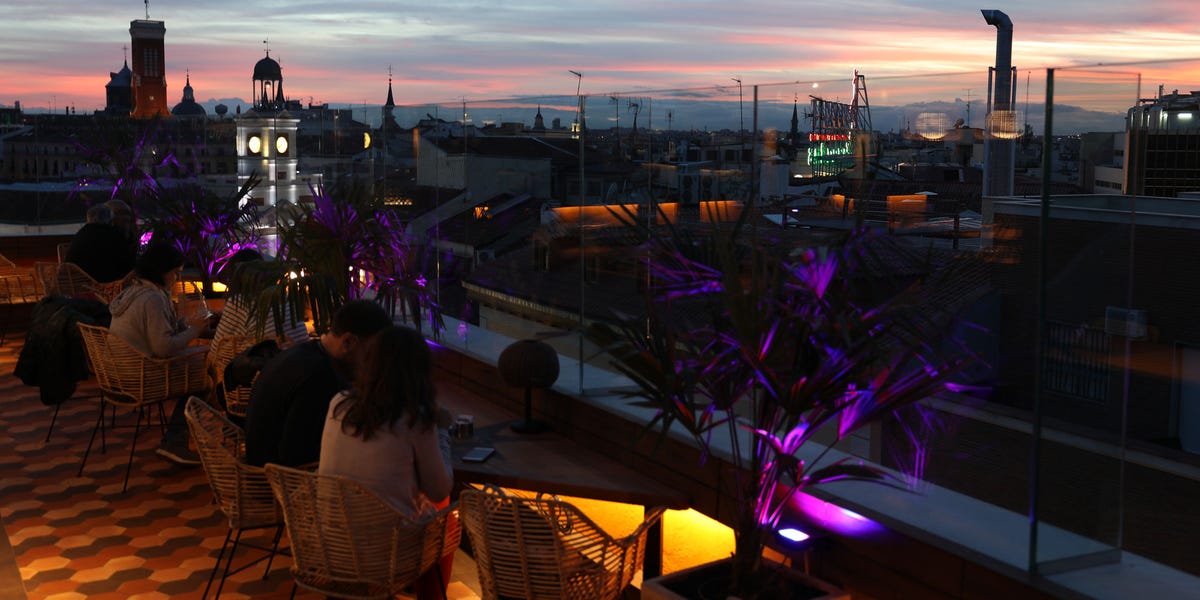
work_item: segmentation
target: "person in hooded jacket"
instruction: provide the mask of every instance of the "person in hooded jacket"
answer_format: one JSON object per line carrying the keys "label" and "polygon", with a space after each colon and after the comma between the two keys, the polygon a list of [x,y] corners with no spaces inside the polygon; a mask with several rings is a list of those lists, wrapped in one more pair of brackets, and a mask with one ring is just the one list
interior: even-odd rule
{"label": "person in hooded jacket", "polygon": [[[195,339],[202,336],[211,337],[214,329],[209,316],[201,314],[186,315],[182,318],[177,314],[170,293],[181,273],[184,261],[182,253],[172,245],[165,243],[153,243],[138,258],[134,268],[134,280],[108,305],[112,316],[109,334],[119,337],[140,353],[151,357],[164,358],[187,354],[197,361],[198,372],[202,374],[207,347],[190,345]],[[187,400],[184,395],[177,402],[157,452],[162,457],[177,464],[188,465],[200,464],[197,455],[188,448],[186,419],[183,409]]]}

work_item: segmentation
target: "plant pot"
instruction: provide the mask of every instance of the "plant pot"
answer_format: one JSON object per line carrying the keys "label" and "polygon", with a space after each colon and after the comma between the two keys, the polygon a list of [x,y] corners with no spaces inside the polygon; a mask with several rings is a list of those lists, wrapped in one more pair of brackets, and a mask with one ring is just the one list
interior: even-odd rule
{"label": "plant pot", "polygon": [[[641,592],[641,600],[725,600],[736,597],[728,591],[730,568],[730,559],[724,559],[643,581]],[[769,569],[780,576],[773,594],[765,596],[759,600],[850,600],[850,595],[829,583],[778,563],[764,559],[764,569]]]}

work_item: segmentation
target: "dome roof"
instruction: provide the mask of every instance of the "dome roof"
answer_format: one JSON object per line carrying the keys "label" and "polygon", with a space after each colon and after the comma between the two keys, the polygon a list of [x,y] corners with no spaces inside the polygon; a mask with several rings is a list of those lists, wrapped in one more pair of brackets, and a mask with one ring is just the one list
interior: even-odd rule
{"label": "dome roof", "polygon": [[110,72],[110,81],[105,87],[132,87],[132,74],[127,62],[119,72]]}
{"label": "dome roof", "polygon": [[279,63],[273,59],[269,55],[257,62],[254,68],[253,79],[255,80],[282,81],[281,69]]}
{"label": "dome roof", "polygon": [[176,117],[206,117],[207,113],[205,108],[193,100],[191,101],[183,101],[175,105],[171,110],[171,114]]}
{"label": "dome roof", "polygon": [[195,101],[193,88],[190,84],[190,74],[189,74],[184,87],[182,101],[171,110],[171,114],[177,117],[203,117],[207,116],[206,110]]}

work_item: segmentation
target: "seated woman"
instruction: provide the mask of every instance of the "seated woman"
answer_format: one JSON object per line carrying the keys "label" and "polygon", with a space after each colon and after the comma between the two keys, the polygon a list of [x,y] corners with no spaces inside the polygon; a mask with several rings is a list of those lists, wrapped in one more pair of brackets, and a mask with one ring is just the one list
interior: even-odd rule
{"label": "seated woman", "polygon": [[[449,413],[437,406],[432,378],[432,353],[419,333],[407,327],[389,326],[369,339],[352,389],[339,394],[331,401],[323,432],[318,473],[350,477],[377,493],[401,511],[414,516],[447,504],[452,485],[452,469],[450,461]],[[442,559],[440,585],[438,573],[430,569],[416,584],[418,600],[442,598],[453,558],[452,554]]]}
{"label": "seated woman", "polygon": [[[198,337],[211,335],[213,328],[205,315],[190,315],[186,321],[177,315],[170,293],[181,272],[184,261],[182,253],[171,244],[157,243],[149,246],[136,262],[133,282],[114,298],[109,307],[112,317],[109,334],[118,336],[135,350],[147,356],[165,358],[187,353],[195,356],[198,363],[198,372],[202,373],[207,347],[190,347],[191,342]],[[186,402],[186,393],[178,401],[157,452],[160,456],[178,464],[192,465],[199,464],[198,458],[187,446],[187,427],[183,408]]]}

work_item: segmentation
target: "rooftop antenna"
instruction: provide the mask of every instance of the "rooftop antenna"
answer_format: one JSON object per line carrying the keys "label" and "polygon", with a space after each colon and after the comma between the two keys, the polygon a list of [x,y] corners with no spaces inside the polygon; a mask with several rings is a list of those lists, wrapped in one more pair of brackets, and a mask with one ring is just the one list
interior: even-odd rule
{"label": "rooftop antenna", "polygon": [[965,90],[967,95],[966,112],[966,127],[969,128],[971,127],[971,97],[972,89],[969,88]]}
{"label": "rooftop antenna", "polygon": [[145,16],[146,20],[150,20],[149,9],[149,0],[144,0],[145,8]]}

